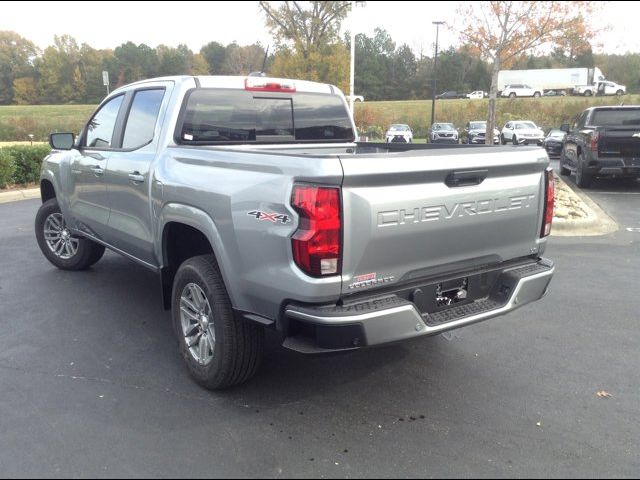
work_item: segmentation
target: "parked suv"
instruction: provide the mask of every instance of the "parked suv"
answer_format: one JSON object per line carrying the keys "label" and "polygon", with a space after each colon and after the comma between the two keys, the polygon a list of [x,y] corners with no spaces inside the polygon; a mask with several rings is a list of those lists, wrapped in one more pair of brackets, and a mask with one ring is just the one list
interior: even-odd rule
{"label": "parked suv", "polygon": [[504,146],[510,140],[514,145],[522,144],[526,145],[532,143],[542,145],[544,138],[544,132],[531,121],[511,121],[506,123],[501,133],[501,142]]}
{"label": "parked suv", "polygon": [[459,140],[458,132],[455,127],[452,123],[434,123],[429,130],[429,143],[453,143],[457,144]]}
{"label": "parked suv", "polygon": [[507,85],[501,93],[501,97],[507,97],[511,98],[520,97],[532,97],[539,98],[542,94],[542,90],[525,84],[515,84],[511,85]]}
{"label": "parked suv", "polygon": [[[461,133],[461,142],[468,144],[485,144],[486,131],[487,125],[487,121],[471,121],[466,124],[465,129]],[[494,128],[493,143],[496,144],[500,143],[500,132]]]}
{"label": "parked suv", "polygon": [[385,140],[387,143],[398,142],[402,142],[411,143],[413,139],[413,134],[411,129],[408,125],[404,124],[392,124],[389,128],[385,134]]}

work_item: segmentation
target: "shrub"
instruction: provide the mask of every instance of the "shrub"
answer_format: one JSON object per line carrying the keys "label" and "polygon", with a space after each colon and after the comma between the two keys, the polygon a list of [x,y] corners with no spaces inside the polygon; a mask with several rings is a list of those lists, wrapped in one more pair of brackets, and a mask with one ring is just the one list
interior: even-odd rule
{"label": "shrub", "polygon": [[13,180],[15,171],[15,164],[11,155],[7,152],[0,150],[0,188],[3,188],[9,184],[15,183]]}
{"label": "shrub", "polygon": [[2,148],[0,151],[3,157],[7,157],[11,159],[14,166],[12,181],[6,183],[25,184],[39,181],[41,167],[43,158],[49,153],[51,149],[48,145],[17,145]]}

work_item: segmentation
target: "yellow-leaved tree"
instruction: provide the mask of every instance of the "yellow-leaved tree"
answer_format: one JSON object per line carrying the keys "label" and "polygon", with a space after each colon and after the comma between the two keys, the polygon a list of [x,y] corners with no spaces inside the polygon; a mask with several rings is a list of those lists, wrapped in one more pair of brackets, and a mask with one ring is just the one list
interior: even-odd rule
{"label": "yellow-leaved tree", "polygon": [[487,118],[486,143],[492,143],[495,120],[496,101],[498,88],[498,74],[501,69],[507,68],[520,55],[532,52],[542,47],[565,46],[569,44],[575,48],[580,45],[588,47],[596,32],[591,23],[596,6],[594,2],[582,1],[483,1],[466,3],[458,10],[458,17],[463,22],[458,28],[461,41],[485,59],[492,63],[491,83]]}

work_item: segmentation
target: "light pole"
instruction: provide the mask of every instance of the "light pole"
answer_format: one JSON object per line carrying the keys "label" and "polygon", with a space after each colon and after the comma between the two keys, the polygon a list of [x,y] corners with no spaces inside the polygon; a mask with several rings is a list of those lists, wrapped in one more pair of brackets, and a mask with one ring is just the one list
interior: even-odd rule
{"label": "light pole", "polygon": [[432,24],[436,25],[436,38],[435,49],[434,64],[432,76],[433,76],[432,85],[432,97],[431,120],[431,126],[433,125],[435,118],[435,100],[437,80],[437,66],[438,50],[438,46],[439,26],[446,23],[443,21],[433,21]]}
{"label": "light pole", "polygon": [[361,6],[365,3],[361,1],[351,1],[351,11],[350,46],[350,88],[349,103],[350,109],[353,115],[354,107],[354,89],[355,67],[355,26],[354,17],[355,7],[360,4]]}

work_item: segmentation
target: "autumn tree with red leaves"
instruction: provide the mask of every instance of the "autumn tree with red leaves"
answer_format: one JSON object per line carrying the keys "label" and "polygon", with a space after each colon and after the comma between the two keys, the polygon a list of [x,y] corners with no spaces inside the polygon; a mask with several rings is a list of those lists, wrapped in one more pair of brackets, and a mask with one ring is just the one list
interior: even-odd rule
{"label": "autumn tree with red leaves", "polygon": [[508,68],[515,59],[524,54],[531,53],[544,46],[577,46],[588,47],[596,32],[590,24],[594,9],[593,2],[571,1],[483,1],[467,3],[459,9],[458,15],[465,23],[459,27],[460,39],[480,56],[492,63],[492,69],[489,106],[487,118],[486,143],[492,143],[495,124],[495,114],[499,71],[503,68]]}

